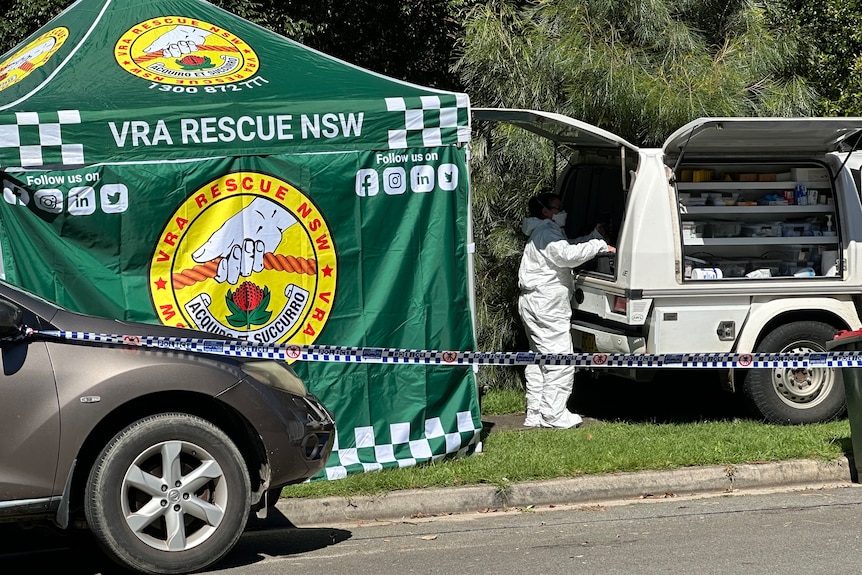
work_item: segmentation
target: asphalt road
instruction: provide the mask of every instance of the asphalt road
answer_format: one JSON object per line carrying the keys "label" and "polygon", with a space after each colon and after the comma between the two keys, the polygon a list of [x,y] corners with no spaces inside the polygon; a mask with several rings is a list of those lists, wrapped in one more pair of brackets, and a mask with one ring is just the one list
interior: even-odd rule
{"label": "asphalt road", "polygon": [[[673,497],[601,504],[463,514],[402,521],[348,523],[302,528],[282,528],[246,533],[228,557],[211,572],[226,575],[271,575],[289,573],[374,573],[380,575],[476,573],[518,575],[670,573],[689,574],[813,573],[822,574],[858,572],[862,553],[862,486],[848,486],[762,493],[752,492],[697,498]],[[45,572],[86,575],[113,575],[118,573],[88,545],[69,546],[57,541],[41,549],[9,551],[10,539],[4,536],[0,562],[0,573]]]}
{"label": "asphalt road", "polygon": [[[277,553],[284,540],[276,532],[246,539],[233,558],[234,563],[216,572],[227,575],[308,572],[376,573],[382,575],[475,573],[479,574],[542,575],[585,573],[592,575],[629,575],[636,573],[722,574],[781,573],[858,573],[862,552],[859,523],[862,512],[862,488],[852,487],[765,494],[749,494],[693,499],[675,498],[559,508],[542,512],[518,511],[467,514],[417,521],[335,526],[331,533],[333,544],[299,553]],[[251,569],[251,557],[265,558],[264,562]],[[254,548],[258,545],[271,545],[268,549]]]}

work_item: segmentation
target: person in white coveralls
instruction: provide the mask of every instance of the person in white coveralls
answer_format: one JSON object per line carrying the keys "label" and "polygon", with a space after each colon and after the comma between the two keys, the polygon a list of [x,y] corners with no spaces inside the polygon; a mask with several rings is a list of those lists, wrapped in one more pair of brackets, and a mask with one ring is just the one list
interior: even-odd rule
{"label": "person in white coveralls", "polygon": [[[615,253],[615,249],[603,240],[599,225],[587,236],[571,240],[564,234],[566,216],[560,196],[550,193],[542,193],[530,199],[528,205],[529,215],[522,221],[522,231],[529,237],[520,263],[519,274],[520,293],[518,307],[529,341],[530,349],[535,352],[559,354],[573,354],[571,334],[571,298],[574,286],[573,268],[583,264],[603,252]],[[575,369],[572,365],[529,365],[525,368],[527,411],[524,425],[528,427],[570,428],[580,425],[582,417],[567,410],[567,402],[573,388]]]}

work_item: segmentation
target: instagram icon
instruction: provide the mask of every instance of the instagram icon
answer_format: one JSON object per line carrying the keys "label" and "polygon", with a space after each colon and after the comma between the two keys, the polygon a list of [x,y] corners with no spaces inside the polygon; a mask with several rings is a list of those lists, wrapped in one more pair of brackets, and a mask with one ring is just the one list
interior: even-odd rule
{"label": "instagram icon", "polygon": [[389,195],[399,195],[405,193],[406,189],[406,173],[403,167],[392,167],[384,169],[383,173],[383,182],[384,192]]}

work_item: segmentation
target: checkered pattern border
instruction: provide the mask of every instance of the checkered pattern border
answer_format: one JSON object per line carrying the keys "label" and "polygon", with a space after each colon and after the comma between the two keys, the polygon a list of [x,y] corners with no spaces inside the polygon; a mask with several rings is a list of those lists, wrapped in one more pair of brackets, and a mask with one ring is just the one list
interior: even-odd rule
{"label": "checkered pattern border", "polygon": [[413,147],[432,147],[470,142],[470,129],[469,100],[466,94],[445,94],[447,95],[424,96],[409,98],[395,97],[386,99],[387,110],[403,115],[403,128],[388,131],[389,149],[401,149]]}
{"label": "checkered pattern border", "polygon": [[15,124],[0,125],[0,158],[2,158],[2,167],[36,167],[46,165],[81,165],[85,163],[83,144],[64,142],[62,126],[81,123],[79,110],[64,110],[55,112],[15,112]]}
{"label": "checkered pattern border", "polygon": [[83,332],[39,331],[30,330],[29,334],[55,339],[83,341],[113,345],[138,346],[238,357],[262,358],[289,361],[396,363],[461,366],[466,365],[568,365],[587,368],[647,367],[652,368],[795,368],[818,367],[862,367],[862,351],[840,351],[796,353],[609,354],[597,353],[545,354],[530,352],[489,352],[414,350],[314,345],[255,344],[238,340],[218,340],[87,333]]}
{"label": "checkered pattern border", "polygon": [[413,430],[409,422],[388,424],[388,432],[376,437],[372,426],[350,429],[350,441],[340,441],[338,434],[326,468],[313,479],[321,478],[331,480],[340,479],[352,474],[392,468],[407,467],[444,458],[465,456],[482,451],[481,434],[481,425],[477,428],[470,411],[456,412],[453,428],[447,430],[441,418],[435,417],[425,420],[423,430]]}

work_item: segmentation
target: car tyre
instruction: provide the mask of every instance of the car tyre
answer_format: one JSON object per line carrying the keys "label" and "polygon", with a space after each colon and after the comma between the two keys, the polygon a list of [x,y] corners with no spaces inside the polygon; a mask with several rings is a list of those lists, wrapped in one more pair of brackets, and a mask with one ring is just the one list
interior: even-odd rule
{"label": "car tyre", "polygon": [[222,430],[204,419],[187,414],[171,413],[150,416],[133,423],[114,436],[97,459],[90,472],[85,495],[85,516],[96,540],[107,555],[120,564],[140,572],[160,575],[186,573],[201,570],[223,558],[233,547],[242,533],[248,517],[251,497],[248,471],[242,456],[236,446]]}
{"label": "car tyre", "polygon": [[[825,422],[835,419],[845,413],[846,403],[842,372],[840,368],[815,367],[806,369],[781,368],[767,369],[749,369],[744,378],[743,390],[751,412],[771,423],[782,424],[799,424]],[[798,321],[779,326],[765,336],[755,349],[755,353],[800,353],[825,351],[825,342],[832,340],[837,330],[829,324],[815,321]]]}

